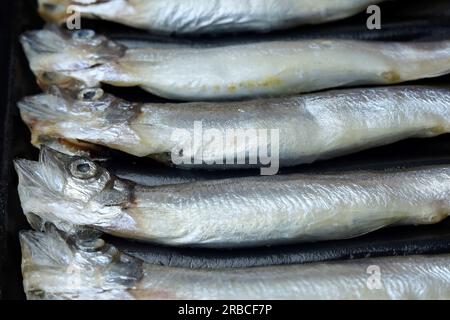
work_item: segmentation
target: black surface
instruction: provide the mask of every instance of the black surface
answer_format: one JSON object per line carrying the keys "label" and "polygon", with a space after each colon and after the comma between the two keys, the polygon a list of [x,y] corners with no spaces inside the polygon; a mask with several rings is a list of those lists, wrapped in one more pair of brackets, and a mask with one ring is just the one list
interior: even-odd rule
{"label": "black surface", "polygon": [[[19,34],[26,30],[39,28],[44,24],[37,15],[35,0],[3,1],[0,11],[0,78],[1,82],[0,109],[1,158],[0,187],[0,263],[1,297],[9,299],[24,299],[20,271],[20,251],[18,239],[18,230],[29,228],[21,211],[16,189],[17,179],[12,166],[12,160],[17,157],[36,159],[37,151],[29,144],[30,134],[20,119],[16,104],[19,98],[40,92],[17,40]],[[357,239],[288,246],[227,251],[177,249],[120,242],[124,246],[151,261],[167,265],[198,266],[229,266],[258,265],[316,261],[380,255],[450,252],[450,229],[448,220],[433,226],[388,228]],[[382,31],[365,31],[366,14],[362,14],[344,21],[316,27],[302,27],[295,30],[256,36],[261,39],[276,37],[336,37],[381,40],[429,40],[450,39],[449,2],[440,0],[442,6],[437,10],[422,10],[412,5],[425,6],[433,5],[436,1],[397,1],[387,2],[382,5]],[[300,167],[293,170],[381,169],[440,163],[450,163],[450,135],[429,139],[414,139],[325,162]],[[143,32],[104,22],[88,22],[83,20],[83,27],[95,26],[98,31],[108,30],[117,37],[129,36],[130,32],[144,38],[150,37]],[[107,91],[132,100],[162,101],[137,89],[112,88],[108,86]],[[225,37],[205,37],[201,38],[169,41],[200,42],[204,43],[222,41]],[[449,83],[449,76],[434,80],[427,80],[419,83]],[[119,162],[133,163],[133,159],[125,157]],[[151,36],[153,40],[168,41],[158,36]],[[151,163],[141,159],[138,163],[143,165]],[[239,39],[255,36],[248,33]],[[159,169],[155,165],[150,171]],[[170,174],[179,174],[175,170]]]}

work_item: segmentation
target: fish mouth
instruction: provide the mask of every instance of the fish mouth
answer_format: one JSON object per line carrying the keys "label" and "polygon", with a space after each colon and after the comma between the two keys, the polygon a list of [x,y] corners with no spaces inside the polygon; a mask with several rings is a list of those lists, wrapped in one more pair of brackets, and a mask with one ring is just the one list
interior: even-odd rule
{"label": "fish mouth", "polygon": [[15,159],[14,162],[14,166],[17,173],[19,177],[19,185],[30,188],[34,187],[38,187],[42,185],[45,180],[42,174],[42,167],[40,163],[35,161],[28,160],[22,159]]}
{"label": "fish mouth", "polygon": [[[37,30],[27,31],[20,36],[20,41],[27,57],[30,63],[31,68],[36,75],[43,76],[42,74],[50,73],[47,77],[53,78],[57,77],[51,73],[61,73],[92,68],[97,62],[93,57],[89,58],[89,54],[97,49],[95,45],[99,44],[103,41],[103,37],[97,37],[92,30],[80,30],[72,32],[65,31],[56,25],[49,25],[41,30]],[[74,39],[76,35],[85,35],[94,39],[82,40],[78,41]],[[58,76],[63,78],[63,75]]]}
{"label": "fish mouth", "polygon": [[40,95],[31,96],[23,98],[22,100],[18,102],[18,106],[21,112],[22,117],[24,121],[31,129],[38,122],[54,122],[62,118],[67,117],[67,113],[69,108],[69,101],[61,96],[50,94],[38,94]]}
{"label": "fish mouth", "polygon": [[[28,127],[32,134],[32,138],[31,143],[38,148],[42,145],[46,144],[53,145],[53,142],[57,141],[63,137],[63,135],[60,131],[60,125],[65,121],[70,121],[71,117],[76,115],[76,111],[74,111],[75,100],[67,94],[58,93],[53,90],[47,94],[41,94],[24,98],[17,104],[20,111],[20,115],[23,121]],[[59,149],[55,147],[54,149]]]}
{"label": "fish mouth", "polygon": [[[90,73],[106,64],[116,60],[125,55],[127,48],[101,35],[97,35],[93,30],[83,29],[75,31],[66,31],[54,25],[50,25],[41,30],[28,31],[21,35],[20,41],[30,65],[30,67],[37,78],[37,82],[42,89],[47,90],[50,86],[55,85],[65,88],[84,88],[99,85]],[[91,78],[87,83],[85,77]],[[82,72],[81,76],[76,74]]]}
{"label": "fish mouth", "polygon": [[20,40],[28,56],[39,54],[51,54],[61,52],[61,45],[64,40],[62,32],[57,32],[58,29],[52,27],[51,30],[40,30],[28,31],[21,35]]}
{"label": "fish mouth", "polygon": [[47,233],[35,231],[21,231],[19,234],[23,260],[23,268],[26,269],[27,267],[32,265],[34,267],[38,266],[49,267],[61,267],[69,265],[73,256],[73,252],[66,241],[60,233],[54,228]]}
{"label": "fish mouth", "polygon": [[36,192],[39,190],[43,190],[39,192],[48,197],[52,194],[58,193],[62,194],[65,183],[64,177],[65,169],[65,162],[69,157],[53,150],[45,146],[44,145],[41,149],[39,161],[34,161],[22,159],[18,159],[14,160],[14,165],[19,178],[19,186],[23,189],[27,190],[30,192]]}

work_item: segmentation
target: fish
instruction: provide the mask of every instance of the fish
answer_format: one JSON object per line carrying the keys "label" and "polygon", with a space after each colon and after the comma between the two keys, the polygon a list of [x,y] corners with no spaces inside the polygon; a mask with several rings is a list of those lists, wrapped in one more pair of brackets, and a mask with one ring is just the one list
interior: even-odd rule
{"label": "fish", "polygon": [[137,157],[150,157],[164,163],[186,169],[227,169],[260,168],[261,174],[276,174],[280,167],[289,167],[336,157],[414,137],[427,138],[450,132],[450,91],[447,87],[415,86],[394,86],[337,90],[278,98],[230,102],[152,103],[134,103],[120,99],[96,87],[75,92],[56,89],[51,92],[25,98],[18,103],[22,119],[32,131],[32,144],[38,147],[52,140],[69,141],[74,150],[68,154],[76,153],[78,144],[83,149],[94,148],[99,145],[124,152]]}
{"label": "fish", "polygon": [[236,300],[315,299],[327,300],[350,299],[390,299],[394,300],[413,299],[450,299],[450,258],[449,254],[362,259],[282,266],[214,269],[210,270],[160,266],[146,263],[134,257],[125,254],[112,245],[101,239],[75,240],[56,233],[45,233],[33,231],[22,231],[20,235],[23,283],[26,295],[29,300],[49,299],[54,300],[158,300],[172,299],[177,300],[187,299],[191,300],[206,299]]}
{"label": "fish", "polygon": [[440,222],[449,215],[450,170],[449,166],[441,166],[385,172],[353,172],[330,174],[300,174],[265,176],[203,181],[154,187],[141,186],[126,180],[119,179],[95,162],[85,157],[71,157],[43,146],[39,161],[18,159],[14,162],[19,179],[18,191],[23,211],[35,229],[41,229],[32,217],[36,216],[69,234],[75,234],[91,229],[119,237],[174,246],[222,248],[250,247],[288,243],[351,238],[388,226],[432,224]]}
{"label": "fish", "polygon": [[153,94],[167,99],[191,101],[218,100],[235,100],[296,94],[340,87],[368,85],[390,85],[420,79],[437,77],[450,73],[450,40],[434,42],[381,42],[323,39],[290,41],[272,41],[213,47],[152,47],[151,42],[148,47],[139,46],[130,48],[87,29],[71,32],[51,28],[26,32],[21,37],[21,42],[32,69],[40,86],[45,89],[52,85],[57,85],[63,88],[79,88],[96,87],[105,84],[122,87],[139,87]]}
{"label": "fish", "polygon": [[308,0],[243,0],[239,1],[221,0],[216,1],[204,0],[189,1],[183,0],[132,0],[87,1],[81,0],[39,0],[39,14],[48,21],[61,24],[69,22],[73,23],[77,17],[83,17],[106,20],[153,32],[167,34],[196,34],[252,31],[265,32],[308,24],[318,24],[343,19],[364,11],[371,5],[383,2],[383,0],[344,0],[340,1],[328,0],[320,0],[312,2]]}

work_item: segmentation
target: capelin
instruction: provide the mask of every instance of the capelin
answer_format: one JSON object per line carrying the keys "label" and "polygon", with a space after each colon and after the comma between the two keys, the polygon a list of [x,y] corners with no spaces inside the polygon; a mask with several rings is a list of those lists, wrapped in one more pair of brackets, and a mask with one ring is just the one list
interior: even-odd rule
{"label": "capelin", "polygon": [[87,238],[83,239],[73,238],[50,227],[46,232],[24,231],[20,233],[20,240],[22,252],[22,269],[25,290],[29,298],[48,298],[54,296],[76,295],[86,298],[93,297],[100,291],[126,290],[132,288],[142,277],[142,261],[123,254],[114,247],[107,244],[100,238]]}
{"label": "capelin", "polygon": [[21,37],[21,42],[33,72],[38,76],[40,82],[51,81],[68,81],[66,76],[62,75],[58,77],[58,73],[83,70],[116,60],[124,54],[126,49],[125,47],[110,40],[103,36],[97,34],[92,30],[85,29],[74,31],[64,31],[53,25],[49,25],[45,29],[25,32]]}

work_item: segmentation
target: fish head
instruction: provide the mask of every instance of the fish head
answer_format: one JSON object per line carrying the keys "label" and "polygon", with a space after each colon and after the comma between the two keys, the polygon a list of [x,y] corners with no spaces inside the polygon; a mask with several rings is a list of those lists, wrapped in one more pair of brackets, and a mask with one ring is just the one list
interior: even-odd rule
{"label": "fish head", "polygon": [[22,118],[29,128],[32,134],[32,142],[37,148],[44,144],[53,146],[52,141],[59,141],[60,145],[66,146],[64,152],[71,154],[95,155],[101,152],[100,145],[106,146],[117,145],[122,140],[127,140],[122,144],[129,146],[132,142],[137,140],[136,135],[127,124],[139,114],[138,104],[131,103],[106,93],[100,88],[88,88],[81,90],[67,90],[56,87],[51,87],[48,92],[41,94],[24,98],[18,104]]}
{"label": "fish head", "polygon": [[70,234],[77,234],[85,227],[91,227],[106,228],[115,222],[118,217],[122,215],[122,210],[130,201],[129,184],[116,178],[105,169],[95,162],[85,157],[76,156],[72,157],[43,146],[41,149],[39,161],[15,160],[15,167],[19,177],[19,194],[23,210],[32,224],[37,216],[43,221],[52,223],[62,230]]}
{"label": "fish head", "polygon": [[24,282],[24,289],[29,299],[97,299],[101,297],[108,297],[123,298],[127,297],[126,290],[132,288],[143,277],[142,264],[140,260],[124,254],[111,245],[107,244],[100,238],[88,238],[84,239],[72,238],[52,227],[43,232],[31,231],[21,231],[20,236],[22,255],[22,271]]}
{"label": "fish head", "polygon": [[20,39],[32,70],[37,77],[38,83],[44,87],[50,84],[56,84],[69,86],[75,81],[65,74],[70,72],[85,71],[100,65],[106,62],[111,62],[124,55],[125,47],[100,35],[98,35],[92,30],[84,29],[73,31],[64,31],[53,25],[44,29],[25,32]]}

